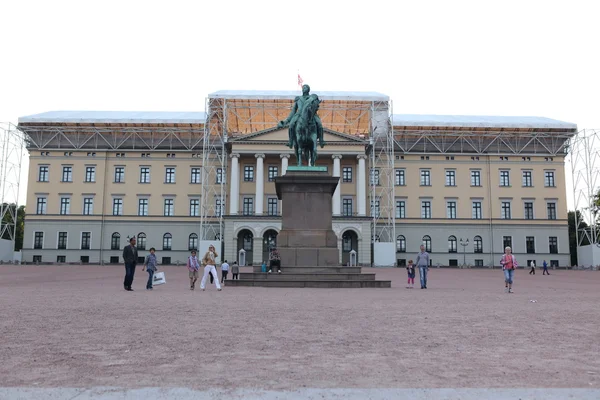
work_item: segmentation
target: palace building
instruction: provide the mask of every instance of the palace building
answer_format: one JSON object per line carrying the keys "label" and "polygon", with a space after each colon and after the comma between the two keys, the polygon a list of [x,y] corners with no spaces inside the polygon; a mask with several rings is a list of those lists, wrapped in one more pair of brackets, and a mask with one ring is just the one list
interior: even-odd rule
{"label": "palace building", "polygon": [[[288,148],[288,129],[276,125],[288,116],[298,92],[251,91],[220,91],[208,95],[204,112],[108,112],[64,111],[48,112],[19,118],[19,129],[26,134],[30,157],[23,257],[25,262],[78,263],[120,263],[122,251],[130,236],[136,236],[141,258],[153,246],[162,264],[184,263],[190,250],[203,246],[203,241],[220,241],[224,258],[232,262],[244,248],[247,265],[268,259],[268,248],[276,244],[281,225],[282,205],[276,195],[274,179],[297,161],[292,149]],[[559,266],[569,265],[569,242],[564,164],[570,138],[577,133],[577,125],[541,117],[446,116],[393,114],[389,97],[379,93],[347,92],[316,92],[322,101],[319,112],[324,128],[325,148],[320,148],[317,163],[341,179],[332,200],[333,228],[338,237],[339,263],[347,264],[354,250],[361,265],[404,265],[425,245],[434,266],[497,266],[505,246],[511,246],[521,264],[533,260]]]}

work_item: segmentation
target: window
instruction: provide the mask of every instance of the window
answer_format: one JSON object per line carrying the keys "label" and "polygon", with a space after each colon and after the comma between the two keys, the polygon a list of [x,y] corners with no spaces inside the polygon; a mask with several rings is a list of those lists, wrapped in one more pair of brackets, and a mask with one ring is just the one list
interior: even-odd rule
{"label": "window", "polygon": [[138,199],[138,215],[141,216],[148,216],[148,206],[149,200],[145,198],[142,198]]}
{"label": "window", "polygon": [[503,201],[501,204],[501,218],[504,219],[511,219],[511,203],[506,201]]}
{"label": "window", "polygon": [[507,247],[513,248],[512,243],[512,237],[510,236],[503,236],[503,250]]}
{"label": "window", "polygon": [[451,253],[456,253],[457,251],[457,241],[456,237],[452,235],[448,237],[448,252]]}
{"label": "window", "polygon": [[524,205],[524,218],[527,219],[534,219],[533,208],[533,202],[525,202]]}
{"label": "window", "polygon": [[42,256],[40,255],[34,255],[33,258],[33,262],[36,263],[41,263],[42,261]]}
{"label": "window", "polygon": [[67,247],[67,243],[68,233],[66,232],[59,232],[58,235],[57,249],[66,249]]}
{"label": "window", "polygon": [[277,216],[278,214],[278,199],[273,197],[271,197],[267,199],[267,214],[271,216]]}
{"label": "window", "polygon": [[342,239],[342,249],[344,252],[348,252],[352,251],[352,238],[349,233],[344,233]]}
{"label": "window", "polygon": [[109,260],[109,263],[112,264],[119,264],[119,256],[111,256]]}
{"label": "window", "polygon": [[49,167],[47,166],[40,166],[39,168],[38,181],[41,182],[48,182],[49,180]]}
{"label": "window", "polygon": [[430,171],[431,170],[421,170],[420,173],[420,185],[423,186],[431,186]]}
{"label": "window", "polygon": [[558,254],[558,242],[557,237],[549,237],[549,253],[552,254]]}
{"label": "window", "polygon": [[62,182],[72,182],[72,167],[70,166],[63,166],[62,178]]}
{"label": "window", "polygon": [[400,234],[397,238],[396,242],[397,252],[406,252],[406,240],[405,236],[401,235]]}
{"label": "window", "polygon": [[123,183],[125,179],[125,167],[115,167],[114,180],[115,183]]}
{"label": "window", "polygon": [[196,233],[192,233],[189,235],[188,246],[188,250],[198,250],[198,236]]}
{"label": "window", "polygon": [[146,248],[146,244],[147,238],[145,233],[142,232],[138,234],[137,239],[136,248],[137,246],[138,250],[145,250]]}
{"label": "window", "polygon": [[451,267],[457,267],[458,265],[458,260],[456,259],[449,259],[449,264],[447,264]]}
{"label": "window", "polygon": [[254,213],[253,198],[251,197],[244,197],[243,200],[243,215],[253,215]]}
{"label": "window", "polygon": [[46,214],[47,206],[47,199],[44,197],[38,197],[37,200],[36,210],[36,214],[40,215],[45,214]]}
{"label": "window", "polygon": [[192,169],[191,167],[191,183],[194,184],[200,184],[201,182],[201,168],[197,167],[193,167]]}
{"label": "window", "polygon": [[217,168],[216,171],[216,184],[226,183],[225,182],[225,175],[223,169],[224,168]]}
{"label": "window", "polygon": [[175,183],[175,168],[173,167],[167,167],[165,170],[165,183],[166,183],[170,184]]}
{"label": "window", "polygon": [[558,268],[559,266],[559,261],[557,260],[550,260],[550,267],[553,268]]}
{"label": "window", "polygon": [[447,170],[446,173],[446,186],[456,186],[456,171],[452,170]]}
{"label": "window", "polygon": [[522,186],[525,187],[531,187],[533,186],[532,181],[532,172],[530,171],[522,171]]}
{"label": "window", "polygon": [[173,216],[174,214],[174,199],[164,199],[164,211],[163,215],[166,216]]}
{"label": "window", "polygon": [[34,249],[42,249],[43,247],[44,236],[44,232],[35,232],[34,235]]}
{"label": "window", "polygon": [[473,201],[472,204],[472,218],[475,219],[482,219],[482,205],[481,201]]}
{"label": "window", "polygon": [[84,250],[89,250],[91,246],[91,232],[82,232],[81,235],[81,249]]}
{"label": "window", "polygon": [[348,166],[344,166],[342,170],[342,182],[345,183],[351,183],[353,180],[353,171],[352,167]]}
{"label": "window", "polygon": [[481,171],[477,170],[472,170],[471,173],[471,186],[480,187],[481,185]]}
{"label": "window", "polygon": [[253,247],[253,238],[252,234],[247,232],[247,233],[244,234],[242,246],[245,251],[252,251]]}
{"label": "window", "polygon": [[353,214],[353,199],[351,198],[343,198],[342,201],[342,215],[345,216],[352,216]]}
{"label": "window", "polygon": [[164,265],[170,265],[171,263],[171,257],[162,257],[161,260],[161,264]]}
{"label": "window", "polygon": [[447,204],[447,218],[452,219],[456,219],[457,217],[457,208],[456,201],[448,201]]}
{"label": "window", "polygon": [[91,215],[93,212],[93,198],[87,197],[85,199],[84,197],[83,214],[84,215]]}
{"label": "window", "polygon": [[483,267],[484,265],[483,259],[475,259],[474,262],[474,266],[477,267]]}
{"label": "window", "polygon": [[[65,263],[66,261],[66,256],[57,256],[57,263]],[[118,259],[117,262],[118,264]]]}
{"label": "window", "polygon": [[550,220],[554,220],[557,218],[556,213],[556,203],[547,203],[547,211],[548,219]]}
{"label": "window", "polygon": [[405,178],[405,170],[403,169],[396,169],[395,172],[395,185],[398,186],[404,186],[406,185]]}
{"label": "window", "polygon": [[80,262],[84,264],[90,263],[89,262],[89,256],[80,256]]}
{"label": "window", "polygon": [[95,182],[95,167],[93,166],[88,166],[87,168],[86,166],[85,181],[86,182]]}
{"label": "window", "polygon": [[254,166],[247,165],[245,166],[244,167],[244,181],[247,182],[253,182],[254,180]]}
{"label": "window", "polygon": [[223,215],[224,215],[225,203],[225,202],[221,197],[217,197],[215,200],[215,216],[219,217]]}
{"label": "window", "polygon": [[432,245],[431,238],[429,235],[425,235],[422,239],[423,244],[425,247],[425,251],[427,252],[431,252]]}
{"label": "window", "polygon": [[112,234],[111,239],[111,250],[119,250],[120,248],[121,235],[120,234],[115,232],[115,233]]}
{"label": "window", "polygon": [[200,200],[198,199],[191,199],[190,202],[190,206],[189,215],[195,217],[200,216],[199,210],[200,204]]}
{"label": "window", "polygon": [[62,197],[61,199],[60,208],[60,214],[62,215],[66,215],[70,213],[70,198],[66,197]]}
{"label": "window", "polygon": [[530,254],[534,254],[535,252],[535,241],[534,237],[530,236],[527,236],[526,239],[526,252]]}
{"label": "window", "polygon": [[268,181],[270,182],[274,182],[276,177],[278,176],[278,167],[276,166],[268,166]]}
{"label": "window", "polygon": [[500,186],[502,187],[506,187],[510,186],[510,171],[506,170],[501,170],[500,173]]}
{"label": "window", "polygon": [[372,200],[371,203],[371,210],[370,208],[371,213],[370,215],[378,218],[379,216],[380,218],[380,200],[378,199],[373,202]]}
{"label": "window", "polygon": [[169,233],[165,233],[163,236],[163,250],[168,251],[170,251],[172,248],[172,235]]}
{"label": "window", "polygon": [[545,186],[548,187],[555,187],[555,178],[554,171],[545,171]]}
{"label": "window", "polygon": [[483,253],[483,247],[482,240],[481,236],[475,236],[474,239],[473,244],[474,242],[474,253]]}
{"label": "window", "polygon": [[123,199],[121,198],[114,198],[113,201],[113,215],[116,216],[121,216],[123,213]]}
{"label": "window", "polygon": [[431,217],[431,202],[429,201],[422,201],[421,204],[421,218],[426,219],[430,219]]}
{"label": "window", "polygon": [[370,171],[370,185],[374,185],[379,186],[380,184],[380,170],[378,169],[373,169],[373,167]]}
{"label": "window", "polygon": [[406,205],[404,200],[397,200],[396,203],[396,218],[402,219],[406,218]]}
{"label": "window", "polygon": [[141,167],[140,170],[140,183],[150,183],[150,168],[148,167]]}

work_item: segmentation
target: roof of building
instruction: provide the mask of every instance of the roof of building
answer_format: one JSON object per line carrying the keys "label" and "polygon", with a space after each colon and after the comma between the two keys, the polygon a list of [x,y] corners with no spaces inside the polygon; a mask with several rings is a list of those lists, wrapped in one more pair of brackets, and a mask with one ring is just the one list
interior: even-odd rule
{"label": "roof of building", "polygon": [[431,115],[409,114],[393,114],[393,126],[399,126],[422,127],[457,127],[480,128],[519,128],[542,129],[561,129],[576,130],[578,125],[570,123],[543,117],[521,116],[476,116],[454,115]]}
{"label": "roof of building", "polygon": [[[292,100],[303,93],[299,90],[293,91],[257,90],[221,90],[208,95],[209,98],[236,99],[254,99],[277,100]],[[390,101],[389,96],[376,92],[344,91],[311,91],[311,94],[317,94],[321,100],[334,100],[357,101]]]}
{"label": "roof of building", "polygon": [[203,124],[206,119],[206,112],[172,112],[106,111],[51,111],[22,117],[19,118],[19,123],[137,123],[164,123],[175,124],[179,123],[190,124]]}

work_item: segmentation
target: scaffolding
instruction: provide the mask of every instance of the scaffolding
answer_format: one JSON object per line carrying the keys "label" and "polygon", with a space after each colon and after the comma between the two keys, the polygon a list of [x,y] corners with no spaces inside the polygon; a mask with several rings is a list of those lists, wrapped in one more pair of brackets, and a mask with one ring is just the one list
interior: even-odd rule
{"label": "scaffolding", "polygon": [[1,200],[0,205],[0,238],[12,241],[14,250],[16,234],[19,199],[22,161],[25,150],[25,142],[23,133],[14,125],[10,123],[0,123],[0,185]]}
{"label": "scaffolding", "polygon": [[576,237],[577,247],[588,245],[600,245],[600,230],[598,226],[600,215],[600,207],[596,203],[600,188],[600,130],[592,129],[584,129],[571,139],[570,146],[570,162],[572,177],[572,184],[575,215]]}

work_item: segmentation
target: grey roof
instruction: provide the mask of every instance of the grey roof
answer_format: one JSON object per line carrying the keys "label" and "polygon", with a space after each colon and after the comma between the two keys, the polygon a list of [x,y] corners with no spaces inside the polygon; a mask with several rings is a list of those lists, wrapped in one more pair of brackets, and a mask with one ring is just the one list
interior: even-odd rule
{"label": "grey roof", "polygon": [[206,116],[206,112],[139,112],[117,111],[52,111],[18,118],[20,123],[192,123],[196,124],[205,122]]}
{"label": "grey roof", "polygon": [[[208,95],[209,98],[236,99],[265,99],[278,100],[293,99],[302,94],[300,90],[292,91],[258,90],[221,90]],[[390,101],[389,96],[376,92],[339,91],[311,91],[311,93],[317,94],[321,100],[337,100],[360,101]]]}
{"label": "grey roof", "polygon": [[455,127],[484,128],[525,128],[548,129],[558,129],[577,130],[577,125],[572,123],[560,121],[543,117],[521,116],[475,116],[453,115],[431,115],[409,114],[393,114],[393,126],[437,127]]}

